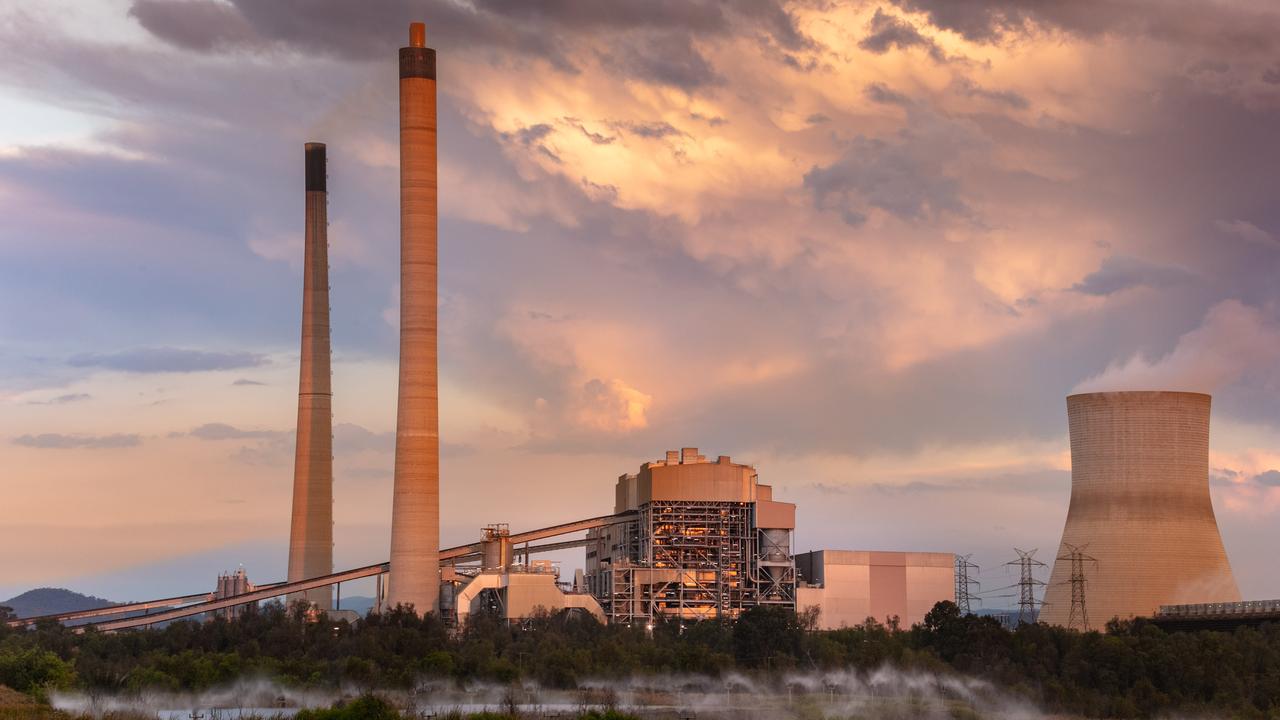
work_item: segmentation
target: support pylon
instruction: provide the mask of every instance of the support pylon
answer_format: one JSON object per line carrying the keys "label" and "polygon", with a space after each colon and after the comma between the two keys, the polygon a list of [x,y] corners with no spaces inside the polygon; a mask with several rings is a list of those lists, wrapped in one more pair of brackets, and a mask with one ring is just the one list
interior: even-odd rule
{"label": "support pylon", "polygon": [[1026,551],[1014,547],[1019,559],[1005,563],[1009,565],[1018,565],[1020,570],[1018,625],[1036,622],[1036,609],[1035,588],[1046,584],[1034,578],[1034,567],[1045,567],[1045,563],[1034,559],[1034,555],[1037,549]]}
{"label": "support pylon", "polygon": [[1088,618],[1086,595],[1086,588],[1087,582],[1084,568],[1085,562],[1092,562],[1097,567],[1097,559],[1083,553],[1084,546],[1077,546],[1063,543],[1068,552],[1057,560],[1070,562],[1071,604],[1067,626],[1068,629],[1078,629],[1086,633],[1091,629]]}
{"label": "support pylon", "polygon": [[971,555],[957,556],[955,558],[955,599],[961,615],[968,615],[972,613],[971,605],[974,599],[981,601],[979,594],[972,589],[976,586],[980,592],[979,580],[970,578],[970,571],[978,571],[980,566],[970,561]]}

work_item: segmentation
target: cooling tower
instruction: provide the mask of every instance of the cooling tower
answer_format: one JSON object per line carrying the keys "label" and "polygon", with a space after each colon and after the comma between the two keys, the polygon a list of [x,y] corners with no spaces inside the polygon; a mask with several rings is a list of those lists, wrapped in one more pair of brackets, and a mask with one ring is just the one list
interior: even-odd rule
{"label": "cooling tower", "polygon": [[439,554],[439,465],[437,324],[437,140],[435,50],[425,47],[425,32],[421,22],[410,25],[410,46],[399,50],[401,241],[400,357],[388,605],[411,604],[418,613],[436,612],[440,593]]}
{"label": "cooling tower", "polygon": [[[332,493],[333,478],[332,455],[332,396],[331,392],[329,298],[327,244],[326,145],[308,142],[305,146],[305,221],[303,301],[300,372],[292,516],[287,579],[292,582],[329,574],[333,572]],[[331,588],[313,589],[290,599],[305,599],[326,610],[332,609]]]}
{"label": "cooling tower", "polygon": [[1235,601],[1241,600],[1220,536],[1209,494],[1208,467],[1210,396],[1194,392],[1143,392],[1081,393],[1067,398],[1072,464],[1072,493],[1061,545],[1044,598],[1040,621],[1067,626],[1073,608],[1071,546],[1097,561],[1078,563],[1084,574],[1083,597],[1091,629],[1100,629],[1113,617],[1151,616],[1162,604]]}

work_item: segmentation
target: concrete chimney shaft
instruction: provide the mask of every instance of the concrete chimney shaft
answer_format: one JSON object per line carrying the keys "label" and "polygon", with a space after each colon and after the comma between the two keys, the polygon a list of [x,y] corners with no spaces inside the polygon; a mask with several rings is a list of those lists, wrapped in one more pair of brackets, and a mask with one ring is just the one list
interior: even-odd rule
{"label": "concrete chimney shaft", "polygon": [[424,26],[417,23],[410,25],[410,46],[399,50],[401,239],[400,357],[388,605],[412,605],[419,614],[437,611],[440,593],[439,550],[439,446],[437,332],[437,129],[435,51],[426,47]]}
{"label": "concrete chimney shaft", "polygon": [[[293,500],[287,579],[292,582],[333,573],[333,506],[331,354],[327,237],[326,146],[321,143],[306,143],[305,148],[305,220],[303,300],[300,371]],[[332,591],[327,586],[291,596],[290,600],[306,599],[324,610],[332,609]]]}

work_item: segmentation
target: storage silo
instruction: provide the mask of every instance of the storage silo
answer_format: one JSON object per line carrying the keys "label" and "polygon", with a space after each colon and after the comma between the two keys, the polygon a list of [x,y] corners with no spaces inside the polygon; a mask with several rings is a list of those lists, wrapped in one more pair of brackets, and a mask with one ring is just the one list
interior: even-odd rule
{"label": "storage silo", "polygon": [[1156,391],[1082,393],[1067,398],[1072,466],[1072,493],[1060,549],[1046,590],[1040,621],[1066,626],[1072,614],[1073,593],[1071,553],[1073,547],[1093,559],[1077,565],[1084,570],[1083,600],[1092,629],[1100,629],[1109,619],[1151,615],[1163,604],[1239,601],[1240,597],[1217,526],[1209,492],[1208,465],[1211,396],[1197,393]]}

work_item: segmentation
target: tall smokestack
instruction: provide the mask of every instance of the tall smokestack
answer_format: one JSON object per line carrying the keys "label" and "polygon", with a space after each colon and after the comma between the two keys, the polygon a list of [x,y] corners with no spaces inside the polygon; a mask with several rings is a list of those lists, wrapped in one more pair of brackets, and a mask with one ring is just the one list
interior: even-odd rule
{"label": "tall smokestack", "polygon": [[[322,143],[306,143],[305,148],[305,217],[304,274],[300,372],[292,516],[287,579],[292,582],[333,573],[333,502],[331,357],[327,236],[326,146]],[[331,589],[326,587],[294,595],[291,599],[304,599],[325,610],[332,610]]]}
{"label": "tall smokestack", "polygon": [[437,323],[437,132],[435,50],[425,47],[425,31],[422,23],[410,24],[410,46],[399,49],[401,213],[400,363],[388,605],[412,605],[419,614],[437,611],[440,592],[439,555],[439,455]]}

